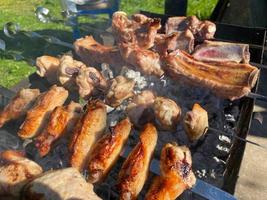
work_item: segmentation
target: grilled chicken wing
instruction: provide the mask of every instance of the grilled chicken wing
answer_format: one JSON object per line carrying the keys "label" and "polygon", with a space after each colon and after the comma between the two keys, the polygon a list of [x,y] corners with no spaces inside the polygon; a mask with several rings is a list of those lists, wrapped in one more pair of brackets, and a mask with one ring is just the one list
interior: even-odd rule
{"label": "grilled chicken wing", "polygon": [[61,84],[66,88],[70,90],[77,90],[78,88],[76,84],[76,78],[78,75],[80,70],[86,68],[86,65],[83,63],[79,61],[74,60],[71,56],[67,55],[64,55],[60,60],[60,66],[58,72],[58,79]]}
{"label": "grilled chicken wing", "polygon": [[138,195],[142,189],[148,175],[150,162],[157,142],[157,129],[151,124],[149,123],[144,126],[144,128],[140,136],[140,141],[134,148],[123,164],[121,170],[119,174],[118,184],[118,188],[120,195],[120,199],[125,200],[136,199]]}
{"label": "grilled chicken wing", "polygon": [[184,146],[179,146],[171,144],[166,144],[162,150],[160,163],[161,175],[156,177],[153,182],[146,196],[145,200],[174,200],[183,193],[183,191],[187,189],[192,187],[195,183],[196,179],[192,171],[192,160],[190,152],[188,148]]}
{"label": "grilled chicken wing", "polygon": [[24,139],[29,138],[31,138],[39,134],[45,126],[49,117],[50,113],[52,112],[54,108],[58,106],[63,105],[68,96],[68,91],[66,90],[62,87],[58,87],[54,85],[46,92],[41,94],[36,101],[34,105],[27,113],[26,119],[25,120],[23,124],[22,124],[18,133],[18,136]]}
{"label": "grilled chicken wing", "polygon": [[101,44],[94,40],[95,39],[91,36],[86,36],[86,37],[76,40],[74,44],[75,50],[78,56],[79,55],[81,59],[86,65],[91,66],[96,66],[103,63],[107,63],[113,67],[115,69],[120,66],[124,66],[126,64],[123,60],[120,53],[119,49],[116,47],[109,46],[105,46]]}
{"label": "grilled chicken wing", "polygon": [[53,84],[57,83],[58,79],[57,76],[57,72],[59,68],[60,63],[60,59],[55,57],[49,56],[41,56],[36,59],[36,66],[37,70],[36,72],[39,76],[43,77],[47,77],[46,78],[49,82]]}
{"label": "grilled chicken wing", "polygon": [[192,109],[192,111],[188,111],[185,116],[184,121],[184,127],[188,137],[191,141],[197,140],[203,135],[207,132],[207,129],[209,125],[208,120],[208,114],[206,110],[202,108],[199,104],[195,103]]}
{"label": "grilled chicken wing", "polygon": [[153,19],[143,16],[139,15],[135,15],[132,20],[127,18],[127,14],[121,11],[120,11],[113,13],[112,22],[112,29],[118,43],[133,43],[139,47],[142,48],[147,49],[151,48],[154,44],[154,42],[157,32],[161,27],[160,19]]}
{"label": "grilled chicken wing", "polygon": [[152,120],[154,116],[153,109],[152,111],[153,104],[155,100],[155,95],[152,91],[148,90],[144,90],[139,94],[135,95],[131,103],[129,103],[126,109],[126,111],[132,123],[137,126],[143,125],[143,124]]}
{"label": "grilled chicken wing", "polygon": [[0,153],[0,197],[1,199],[1,195],[5,195],[20,196],[20,193],[25,184],[36,176],[42,173],[42,168],[36,163],[24,157],[22,152],[10,150],[8,150]]}
{"label": "grilled chicken wing", "polygon": [[135,85],[135,81],[130,79],[128,79],[123,76],[117,76],[117,77],[111,80],[109,84],[110,86],[108,92],[106,96],[106,100],[107,104],[113,107],[115,107],[119,105],[123,102],[123,100],[127,99],[133,96],[134,94],[133,90]]}
{"label": "grilled chicken wing", "polygon": [[73,102],[72,102],[67,106],[59,106],[54,109],[51,114],[49,120],[48,124],[41,134],[36,138],[36,147],[38,148],[40,156],[44,156],[48,154],[50,150],[53,143],[65,134],[71,131],[78,120],[81,112],[82,112],[82,109],[80,104]]}
{"label": "grilled chicken wing", "polygon": [[157,53],[150,50],[145,49],[141,48],[136,45],[132,44],[121,43],[119,46],[123,59],[128,63],[132,65],[138,70],[145,74],[150,75],[161,76],[165,73],[164,72],[161,68],[160,55]]}
{"label": "grilled chicken wing", "polygon": [[218,63],[214,64],[204,63],[196,60],[186,53],[179,50],[168,55],[164,57],[165,67],[165,72],[171,77],[176,80],[186,81],[190,84],[207,88],[217,95],[232,100],[240,98],[247,95],[255,85],[259,74],[258,68],[248,64],[224,63]]}
{"label": "grilled chicken wing", "polygon": [[82,176],[77,169],[71,168],[67,168],[63,169],[57,170],[52,170],[45,173],[38,177],[24,187],[23,194],[22,193],[23,200],[102,200],[96,194],[93,190],[93,185],[88,183],[84,180]]}
{"label": "grilled chicken wing", "polygon": [[74,132],[72,140],[70,144],[70,150],[72,154],[70,160],[71,166],[76,168],[80,171],[82,171],[88,162],[88,160],[92,146],[102,134],[106,126],[106,122],[107,116],[106,107],[104,103],[100,101],[93,101],[88,103],[87,109],[84,115],[79,121],[74,129]]}
{"label": "grilled chicken wing", "polygon": [[107,83],[105,79],[100,72],[96,69],[92,67],[87,67],[87,68],[80,70],[80,71],[76,79],[76,82],[79,89],[79,93],[82,98],[87,99],[93,94],[97,92],[104,92],[107,88]]}
{"label": "grilled chicken wing", "polygon": [[25,115],[27,111],[33,104],[37,97],[40,93],[39,89],[21,89],[16,95],[9,103],[0,113],[0,128],[8,121],[17,119]]}
{"label": "grilled chicken wing", "polygon": [[155,101],[153,105],[153,109],[155,114],[156,121],[159,129],[164,130],[175,131],[178,123],[180,119],[181,115],[181,109],[173,100],[163,97],[156,97]]}
{"label": "grilled chicken wing", "polygon": [[241,63],[239,62],[245,63],[249,63],[250,58],[249,45],[247,44],[230,43],[226,42],[211,41],[205,40],[202,44],[197,46],[193,54],[191,55],[197,60],[207,62],[232,62]]}
{"label": "grilled chicken wing", "polygon": [[120,152],[121,152],[123,147],[127,141],[129,135],[131,131],[131,124],[128,118],[126,118],[118,123],[116,126],[111,128],[110,133],[106,134],[100,139],[97,142],[92,148],[92,150],[90,154],[88,171],[89,173],[89,182],[93,183],[97,182],[102,181],[109,172],[119,157]]}

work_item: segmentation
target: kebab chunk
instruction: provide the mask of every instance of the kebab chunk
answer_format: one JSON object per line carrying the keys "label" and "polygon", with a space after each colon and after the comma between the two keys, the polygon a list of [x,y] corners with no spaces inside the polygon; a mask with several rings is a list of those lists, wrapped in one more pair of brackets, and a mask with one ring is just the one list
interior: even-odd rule
{"label": "kebab chunk", "polygon": [[136,199],[138,195],[142,189],[147,178],[149,173],[149,167],[152,156],[157,143],[157,129],[151,124],[149,123],[144,126],[143,132],[140,135],[140,140],[138,144],[134,148],[127,158],[123,164],[121,169],[119,173],[118,186],[119,193],[122,200],[127,200]]}
{"label": "kebab chunk", "polygon": [[156,38],[155,39],[155,46],[153,47],[154,51],[158,52],[161,55],[165,55],[173,51],[178,49],[183,50],[189,53],[191,53],[194,49],[194,37],[191,31],[189,30],[187,30],[183,32],[174,32],[168,35],[166,34],[157,34]]}
{"label": "kebab chunk", "polygon": [[83,63],[79,61],[74,60],[71,56],[67,55],[65,55],[61,58],[60,62],[60,66],[58,72],[58,79],[61,84],[66,88],[70,90],[76,90],[78,89],[76,83],[76,78],[78,75],[79,71],[86,68],[86,65]]}
{"label": "kebab chunk", "polygon": [[23,124],[22,124],[18,133],[18,136],[22,138],[22,139],[31,138],[39,134],[43,129],[47,123],[48,120],[51,113],[54,109],[55,107],[63,105],[68,96],[68,91],[61,87],[54,85],[46,92],[41,94],[36,101],[34,105],[27,113],[26,119],[25,120]]}
{"label": "kebab chunk", "polygon": [[134,66],[137,70],[142,72],[145,74],[149,75],[162,76],[164,72],[161,68],[160,56],[158,53],[138,47],[139,46],[132,44],[122,43],[118,46],[120,47],[121,54],[124,60],[128,63]]}
{"label": "kebab chunk", "polygon": [[103,63],[107,63],[115,68],[116,67],[125,65],[125,63],[122,58],[119,49],[115,47],[109,46],[105,46],[101,44],[94,40],[95,39],[91,36],[86,36],[86,37],[76,40],[74,44],[75,51],[76,53],[86,65],[91,66],[96,66]]}
{"label": "kebab chunk", "polygon": [[82,111],[82,108],[80,104],[73,102],[72,102],[67,106],[57,106],[52,112],[50,116],[48,124],[41,134],[37,137],[36,142],[36,146],[39,151],[40,156],[46,156],[49,152],[53,143],[59,139],[61,137],[72,130],[74,126],[78,120],[80,115]]}
{"label": "kebab chunk", "polygon": [[42,173],[42,168],[36,163],[24,157],[23,153],[18,151],[8,150],[0,153],[0,196],[3,195],[20,196],[20,193],[25,184],[32,179],[38,175]]}
{"label": "kebab chunk", "polygon": [[205,20],[206,21],[201,21],[195,16],[191,16],[187,17],[172,17],[168,18],[167,22],[165,26],[166,34],[170,34],[174,32],[181,31],[183,32],[187,30],[190,30],[194,36],[196,40],[196,41],[201,42],[207,39],[211,39],[214,38],[214,35],[216,31],[216,25],[213,23],[209,21]]}
{"label": "kebab chunk", "polygon": [[173,52],[164,58],[165,66],[165,72],[171,77],[176,80],[182,81],[186,81],[190,84],[203,87],[209,89],[214,93],[219,96],[232,100],[240,98],[247,95],[255,85],[259,74],[259,70],[255,67],[251,65],[247,64],[226,63],[222,63],[210,64],[201,62],[196,60],[185,52],[177,50],[176,52]]}
{"label": "kebab chunk", "polygon": [[58,83],[57,82],[58,80],[57,73],[60,63],[60,59],[55,57],[49,56],[43,55],[45,56],[38,57],[36,60],[36,66],[37,70],[36,73],[41,77],[46,77],[47,80],[52,84]]}
{"label": "kebab chunk", "polygon": [[153,104],[155,100],[155,95],[152,91],[148,90],[145,90],[141,92],[141,93],[134,96],[132,102],[127,105],[126,111],[132,123],[137,126],[144,125],[144,123],[148,122],[153,120],[154,116],[153,109]]}
{"label": "kebab chunk", "polygon": [[208,118],[208,114],[206,110],[199,105],[200,104],[195,103],[193,106],[192,110],[187,112],[184,118],[184,127],[188,137],[191,141],[197,140],[207,132],[207,128],[209,127]]}
{"label": "kebab chunk", "polygon": [[134,95],[134,91],[133,90],[135,85],[135,81],[131,79],[127,79],[126,77],[120,75],[110,81],[109,85],[110,85],[108,92],[106,96],[106,100],[107,104],[113,107],[119,106],[124,100],[129,98],[133,96]]}
{"label": "kebab chunk", "polygon": [[8,121],[17,119],[25,115],[26,115],[27,110],[30,109],[37,97],[40,93],[39,89],[21,89],[12,99],[9,103],[9,104],[5,106],[5,107],[0,113],[0,128]]}
{"label": "kebab chunk", "polygon": [[250,45],[246,44],[231,43],[225,42],[211,41],[205,40],[203,44],[197,46],[193,54],[191,55],[197,60],[207,62],[232,62],[241,63],[239,62],[245,63],[249,63],[250,59],[249,46]]}
{"label": "kebab chunk", "polygon": [[72,140],[70,144],[70,150],[71,154],[70,162],[71,166],[76,168],[80,171],[82,171],[88,162],[89,157],[91,153],[92,146],[101,136],[106,126],[107,113],[105,104],[100,101],[92,101],[88,102],[87,109],[84,115],[79,121],[74,129],[73,136]]}
{"label": "kebab chunk", "polygon": [[196,181],[196,179],[192,171],[192,160],[190,152],[188,148],[184,146],[179,146],[171,144],[166,144],[162,150],[160,163],[161,175],[156,177],[153,181],[147,194],[145,198],[147,200],[174,200],[178,197],[187,189],[192,188]]}
{"label": "kebab chunk", "polygon": [[25,186],[23,193],[23,200],[102,200],[96,194],[93,190],[93,185],[88,183],[84,180],[82,176],[77,169],[73,168],[66,168],[64,169],[56,170],[52,170],[45,173],[40,176]]}
{"label": "kebab chunk", "polygon": [[120,11],[113,13],[112,22],[112,29],[118,43],[132,43],[136,45],[141,48],[147,49],[151,48],[154,44],[155,39],[157,32],[161,27],[160,19],[155,19],[149,18],[141,14],[133,16],[133,18],[132,19],[128,19],[127,14],[124,12]]}
{"label": "kebab chunk", "polygon": [[96,69],[92,67],[88,67],[79,71],[79,73],[77,77],[76,78],[76,83],[79,89],[79,94],[82,98],[87,99],[92,95],[98,92],[105,92],[107,88],[107,83],[105,79],[100,72]]}
{"label": "kebab chunk", "polygon": [[102,181],[106,176],[109,172],[118,159],[121,152],[128,138],[131,131],[131,126],[132,126],[128,118],[126,118],[118,123],[115,127],[110,128],[110,133],[105,134],[102,138],[98,140],[96,144],[92,147],[91,155],[90,155],[88,168],[89,176],[89,182],[93,183]]}
{"label": "kebab chunk", "polygon": [[176,102],[170,99],[163,97],[156,97],[155,102],[154,100],[153,108],[155,115],[156,120],[158,127],[158,129],[170,131],[175,131],[178,123],[180,119],[181,115],[181,109],[176,103]]}

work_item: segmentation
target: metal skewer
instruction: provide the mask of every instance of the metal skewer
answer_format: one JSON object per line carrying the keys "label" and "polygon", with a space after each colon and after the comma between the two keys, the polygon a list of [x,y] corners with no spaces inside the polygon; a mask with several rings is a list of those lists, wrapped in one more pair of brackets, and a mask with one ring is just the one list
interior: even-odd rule
{"label": "metal skewer", "polygon": [[267,147],[254,142],[240,137],[235,134],[231,134],[217,129],[210,127],[206,127],[205,132],[207,129],[218,134],[225,135],[236,138],[237,139],[244,142],[249,143],[256,146],[260,147],[266,150],[267,150]]}

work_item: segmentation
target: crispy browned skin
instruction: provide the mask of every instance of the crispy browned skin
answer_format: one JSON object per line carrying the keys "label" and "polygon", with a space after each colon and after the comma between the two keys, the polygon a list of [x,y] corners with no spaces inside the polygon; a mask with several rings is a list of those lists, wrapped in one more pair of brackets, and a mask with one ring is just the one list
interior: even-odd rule
{"label": "crispy browned skin", "polygon": [[249,63],[250,58],[249,45],[247,44],[231,43],[227,42],[211,41],[205,40],[202,44],[197,46],[193,54],[191,55],[197,60],[207,62],[232,62],[241,63],[239,62],[245,63]]}
{"label": "crispy browned skin", "polygon": [[155,114],[156,121],[159,129],[164,130],[175,131],[178,123],[180,119],[181,115],[181,109],[176,103],[176,102],[170,99],[163,97],[156,97],[155,101],[153,105],[153,109]]}
{"label": "crispy browned skin", "polygon": [[22,152],[10,150],[6,150],[8,151],[1,152],[0,155],[0,196],[5,195],[20,196],[21,189],[22,189],[25,184],[36,176],[42,173],[42,168],[36,163],[24,157],[24,155]]}
{"label": "crispy browned skin", "polygon": [[74,45],[75,51],[80,57],[81,59],[86,65],[91,66],[95,66],[99,64],[106,63],[114,67],[117,67],[122,66],[126,64],[123,60],[120,53],[119,49],[117,47],[109,46],[105,46],[101,44],[94,40],[95,39],[91,36],[86,36],[83,38],[81,38],[75,41]]}
{"label": "crispy browned skin", "polygon": [[189,55],[182,51],[177,51],[168,55],[164,58],[165,66],[165,72],[171,77],[176,80],[185,81],[194,85],[198,85],[205,88],[210,89],[214,93],[219,96],[232,100],[240,98],[247,95],[255,85],[259,74],[259,70],[255,67],[251,65],[247,64],[223,63],[210,64],[201,62],[194,59]]}
{"label": "crispy browned skin", "polygon": [[139,15],[135,15],[132,19],[127,19],[127,14],[121,11],[120,11],[113,13],[112,22],[112,29],[115,37],[118,43],[133,43],[141,48],[147,49],[151,48],[154,44],[155,38],[158,30],[161,28],[160,19],[154,19]]}
{"label": "crispy browned skin", "polygon": [[71,166],[76,168],[80,171],[82,171],[88,161],[92,145],[97,141],[102,134],[106,126],[106,120],[107,116],[106,107],[104,103],[100,101],[93,101],[88,103],[86,112],[77,124],[74,130],[73,137],[70,146],[71,155],[70,162]]}
{"label": "crispy browned skin", "polygon": [[138,70],[145,74],[150,75],[161,76],[165,73],[164,72],[161,68],[160,55],[157,53],[150,50],[145,49],[141,48],[138,46],[133,44],[121,43],[119,46],[123,59],[128,63],[132,65]]}
{"label": "crispy browned skin", "polygon": [[36,64],[37,72],[36,72],[39,76],[43,77],[47,77],[46,78],[49,82],[53,84],[57,83],[57,73],[60,63],[60,59],[55,57],[49,56],[43,55],[45,56],[38,57],[36,60]]}
{"label": "crispy browned skin", "polygon": [[4,109],[0,112],[0,128],[8,121],[17,119],[25,115],[27,111],[33,104],[37,97],[40,93],[39,89],[21,89],[16,95],[16,96],[12,98],[8,105],[6,105]]}
{"label": "crispy browned skin", "polygon": [[131,124],[128,118],[126,118],[118,123],[116,126],[111,128],[111,132],[106,134],[100,139],[97,142],[92,148],[92,150],[90,154],[88,171],[89,173],[89,182],[93,183],[98,182],[103,180],[109,172],[118,159],[119,157],[120,152],[122,151],[123,147],[127,141],[129,135],[131,131]]}
{"label": "crispy browned skin", "polygon": [[41,134],[36,138],[36,146],[39,151],[40,156],[44,156],[48,154],[50,150],[53,143],[65,134],[71,130],[72,130],[74,125],[78,120],[82,109],[80,104],[73,102],[72,102],[67,106],[59,106],[54,109],[51,114],[49,120],[48,124]]}
{"label": "crispy browned skin", "polygon": [[145,200],[174,200],[183,193],[183,191],[187,189],[192,187],[195,183],[196,179],[192,171],[192,160],[190,152],[188,148],[184,146],[179,146],[171,144],[166,144],[162,150],[160,164],[161,171],[161,175],[156,177],[153,181],[151,186],[146,196]]}
{"label": "crispy browned skin", "polygon": [[149,123],[144,126],[144,128],[140,136],[140,142],[136,145],[123,164],[119,174],[118,184],[118,188],[120,195],[120,199],[125,200],[136,199],[138,195],[142,189],[145,182],[148,176],[150,163],[157,141],[157,137],[158,137],[156,128],[151,124]]}
{"label": "crispy browned skin", "polygon": [[60,66],[57,72],[58,77],[58,81],[66,88],[70,90],[77,90],[78,88],[76,84],[76,78],[78,75],[80,70],[86,68],[86,65],[83,63],[79,61],[75,60],[70,56],[68,55],[64,55],[60,60]]}
{"label": "crispy browned skin", "polygon": [[134,94],[133,90],[135,85],[135,81],[131,79],[128,79],[123,76],[120,75],[110,81],[109,84],[110,86],[108,91],[106,97],[107,104],[113,107],[119,106],[123,101],[124,100],[129,98],[133,96]]}
{"label": "crispy browned skin", "polygon": [[34,105],[27,113],[26,119],[25,120],[23,124],[22,124],[18,133],[18,136],[24,139],[29,138],[31,138],[39,134],[45,126],[50,115],[54,108],[58,106],[63,105],[68,96],[68,91],[66,90],[62,87],[58,87],[54,85],[46,92],[41,94],[36,101]]}
{"label": "crispy browned skin", "polygon": [[191,141],[193,141],[198,139],[207,132],[207,128],[209,127],[208,118],[208,114],[206,110],[202,108],[199,104],[195,103],[192,109],[192,111],[188,111],[185,116],[184,119],[184,127],[188,137]]}

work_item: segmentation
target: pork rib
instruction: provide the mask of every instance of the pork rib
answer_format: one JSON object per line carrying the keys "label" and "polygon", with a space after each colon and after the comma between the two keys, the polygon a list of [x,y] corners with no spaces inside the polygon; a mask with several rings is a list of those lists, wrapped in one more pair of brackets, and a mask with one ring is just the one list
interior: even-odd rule
{"label": "pork rib", "polygon": [[233,100],[240,98],[247,95],[255,85],[257,79],[259,74],[259,70],[255,67],[248,64],[224,63],[209,64],[197,61],[192,57],[186,53],[178,50],[164,57],[164,62],[165,72],[171,77],[177,80],[184,81],[195,85],[199,85],[206,88],[210,89],[214,93],[219,96]]}
{"label": "pork rib", "polygon": [[241,63],[239,62],[245,63],[249,63],[250,57],[249,49],[249,45],[247,44],[230,43],[226,42],[210,41],[205,40],[203,44],[197,46],[195,49],[194,53],[192,54],[195,59],[200,61],[215,62],[232,62]]}
{"label": "pork rib", "polygon": [[87,66],[95,66],[99,64],[106,63],[107,63],[114,67],[126,65],[122,58],[120,54],[120,52],[118,48],[110,46],[105,46],[101,44],[94,40],[95,39],[91,36],[86,36],[86,37],[76,40],[74,44],[75,51],[76,53]]}

